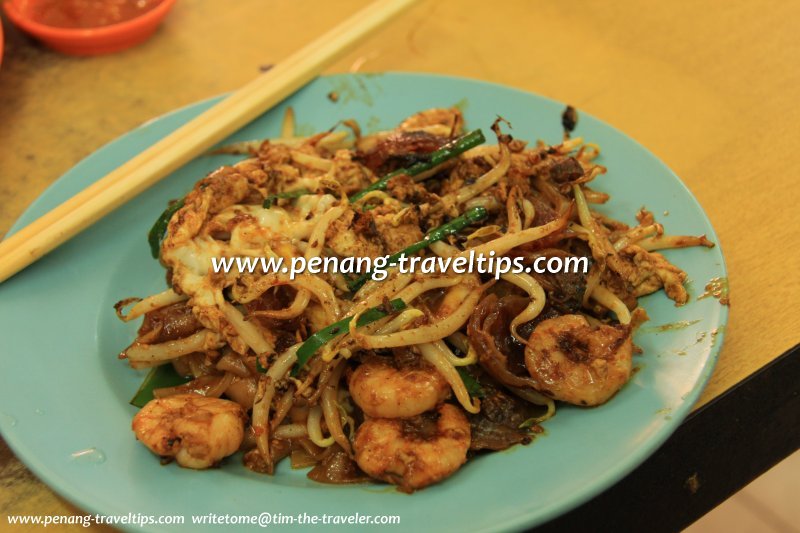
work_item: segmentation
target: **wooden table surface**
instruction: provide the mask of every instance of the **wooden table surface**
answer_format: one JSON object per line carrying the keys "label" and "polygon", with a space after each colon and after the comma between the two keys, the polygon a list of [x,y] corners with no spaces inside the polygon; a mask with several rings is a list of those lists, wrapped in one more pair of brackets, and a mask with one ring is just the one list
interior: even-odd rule
{"label": "wooden table surface", "polygon": [[[588,0],[577,5],[553,0],[490,2],[470,0],[429,1],[423,2],[331,68],[329,72],[399,70],[444,73],[488,80],[529,90],[573,105],[621,129],[650,149],[679,175],[703,205],[719,235],[729,270],[731,313],[720,361],[700,403],[715,397],[799,342],[800,323],[795,306],[800,297],[797,221],[797,142],[800,137],[800,41],[795,26],[800,13],[800,2],[774,2],[768,9],[756,2],[652,2]],[[86,155],[146,120],[192,102],[235,89],[362,6],[366,0],[328,2],[300,0],[179,0],[163,27],[148,43],[115,55],[93,58],[72,58],[50,52],[19,33],[4,19],[6,47],[0,74],[0,236],[16,218],[51,183]],[[37,480],[0,441],[0,514],[70,514],[78,512]]]}

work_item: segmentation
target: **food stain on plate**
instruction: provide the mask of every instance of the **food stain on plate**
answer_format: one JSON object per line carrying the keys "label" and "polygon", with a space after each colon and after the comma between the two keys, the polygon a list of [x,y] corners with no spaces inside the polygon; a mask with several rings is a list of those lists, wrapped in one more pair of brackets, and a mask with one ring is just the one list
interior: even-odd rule
{"label": "food stain on plate", "polygon": [[12,427],[16,426],[18,422],[16,418],[4,412],[0,412],[0,425]]}
{"label": "food stain on plate", "polygon": [[660,416],[663,415],[664,420],[671,420],[672,418],[672,407],[665,407],[656,411],[655,414]]}
{"label": "food stain on plate", "polygon": [[699,318],[694,320],[685,320],[662,324],[657,326],[647,326],[639,328],[639,332],[644,333],[663,333],[665,332],[682,330],[700,322]]}
{"label": "food stain on plate", "polygon": [[106,460],[106,456],[103,451],[95,447],[91,447],[81,450],[79,450],[70,454],[70,459],[76,462],[95,464],[103,464]]}
{"label": "food stain on plate", "polygon": [[462,99],[456,102],[453,106],[455,108],[463,112],[466,111],[469,106],[469,100],[466,98],[462,98]]}
{"label": "food stain on plate", "polygon": [[725,331],[725,327],[724,325],[720,325],[720,326],[711,330],[711,347],[713,348],[716,344],[718,336]]}
{"label": "food stain on plate", "polygon": [[697,300],[701,300],[710,297],[716,298],[721,305],[730,306],[728,277],[715,277],[710,280],[708,284],[706,284],[704,293],[697,297]]}
{"label": "food stain on plate", "polygon": [[362,73],[364,74],[357,74],[347,77],[338,77],[330,78],[331,90],[328,94],[334,93],[336,96],[335,102],[345,104],[353,101],[362,103],[370,107],[374,105],[373,91],[383,92],[382,88],[377,84],[373,83],[368,86],[367,80],[381,75],[379,74]]}
{"label": "food stain on plate", "polygon": [[708,333],[705,331],[698,331],[694,342],[680,349],[674,350],[672,351],[680,356],[687,355],[688,352],[692,347],[697,345],[704,341],[708,337]]}

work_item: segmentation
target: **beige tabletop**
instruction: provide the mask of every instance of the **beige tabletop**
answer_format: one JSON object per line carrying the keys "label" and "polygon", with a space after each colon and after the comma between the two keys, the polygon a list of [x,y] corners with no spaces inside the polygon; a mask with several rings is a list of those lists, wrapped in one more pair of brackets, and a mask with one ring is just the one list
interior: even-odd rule
{"label": "beige tabletop", "polygon": [[[729,270],[731,314],[719,363],[700,403],[713,399],[800,341],[796,302],[800,300],[798,229],[797,143],[800,138],[800,40],[796,31],[800,2],[774,2],[768,9],[756,2],[653,2],[588,0],[577,4],[552,0],[485,1],[431,0],[420,4],[331,68],[329,72],[398,70],[432,72],[478,78],[529,90],[573,105],[621,129],[651,150],[679,175],[703,205],[719,235]],[[328,1],[290,0],[179,0],[165,24],[149,42],[123,53],[95,58],[73,58],[52,53],[24,37],[3,20],[6,48],[0,72],[0,236],[46,187],[85,156],[148,119],[192,102],[235,89],[368,2],[364,0]],[[40,483],[0,441],[0,512],[4,529],[8,514],[71,514],[79,512]]]}

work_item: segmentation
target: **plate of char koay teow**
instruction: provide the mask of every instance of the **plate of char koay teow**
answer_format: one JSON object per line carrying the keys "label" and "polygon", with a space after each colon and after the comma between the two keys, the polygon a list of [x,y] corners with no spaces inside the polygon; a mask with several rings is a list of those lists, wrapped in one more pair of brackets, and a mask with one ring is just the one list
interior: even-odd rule
{"label": "plate of char koay teow", "polygon": [[[22,460],[49,485],[83,509],[106,514],[280,513],[398,515],[401,529],[507,530],[535,525],[577,506],[624,476],[655,451],[685,417],[711,373],[721,342],[728,309],[703,287],[726,276],[715,232],[692,194],[668,168],[639,144],[579,109],[515,89],[470,80],[414,74],[332,75],[318,80],[0,287],[2,339],[7,379],[1,393],[3,435]],[[214,99],[184,108],[144,125],[94,153],[55,183],[18,221],[16,230],[214,104]],[[260,260],[316,260],[327,268],[291,273]],[[414,258],[417,269],[400,268]]]}

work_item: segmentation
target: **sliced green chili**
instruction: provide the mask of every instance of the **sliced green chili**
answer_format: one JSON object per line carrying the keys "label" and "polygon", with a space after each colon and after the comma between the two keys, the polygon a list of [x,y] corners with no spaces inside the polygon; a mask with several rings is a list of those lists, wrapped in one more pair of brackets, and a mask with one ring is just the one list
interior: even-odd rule
{"label": "sliced green chili", "polygon": [[425,161],[421,161],[407,168],[397,170],[388,174],[366,188],[353,195],[350,199],[351,203],[357,201],[368,193],[373,191],[386,189],[389,181],[395,176],[402,175],[415,176],[431,169],[445,162],[450,159],[454,158],[468,150],[485,142],[485,138],[481,130],[479,129],[465,134],[449,142],[437,150],[431,153]]}
{"label": "sliced green chili", "polygon": [[[407,256],[412,255],[426,248],[432,244],[458,232],[472,224],[481,221],[487,216],[487,212],[485,208],[478,206],[468,210],[458,217],[429,232],[424,239],[413,244],[401,251],[391,255],[388,259],[387,266],[394,266],[403,255]],[[368,272],[348,283],[349,289],[354,292],[361,288],[371,277],[371,273]]]}
{"label": "sliced green chili", "polygon": [[[291,373],[295,377],[299,371],[312,356],[325,344],[340,335],[348,331],[353,317],[347,317],[326,327],[310,336],[297,351],[297,362]],[[385,317],[394,312],[400,311],[406,308],[406,304],[400,299],[396,299],[389,302],[390,310],[385,309],[383,305],[371,308],[360,315],[357,323],[357,327],[362,327]]]}
{"label": "sliced green chili", "polygon": [[270,208],[273,204],[273,203],[279,199],[291,199],[298,198],[305,195],[312,194],[308,189],[298,189],[298,190],[287,192],[283,192],[270,195],[265,198],[263,204],[263,208]]}
{"label": "sliced green chili", "polygon": [[152,368],[144,380],[133,398],[131,399],[130,404],[140,408],[145,406],[148,402],[154,399],[153,390],[161,388],[178,386],[192,380],[181,375],[176,372],[171,364],[166,364]]}
{"label": "sliced green chili", "polygon": [[169,221],[178,209],[184,206],[185,200],[181,199],[170,204],[158,218],[148,233],[148,240],[153,258],[157,259],[159,257],[160,245],[166,233]]}

